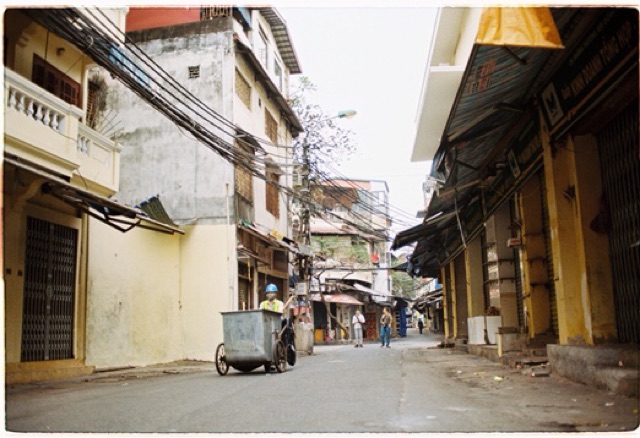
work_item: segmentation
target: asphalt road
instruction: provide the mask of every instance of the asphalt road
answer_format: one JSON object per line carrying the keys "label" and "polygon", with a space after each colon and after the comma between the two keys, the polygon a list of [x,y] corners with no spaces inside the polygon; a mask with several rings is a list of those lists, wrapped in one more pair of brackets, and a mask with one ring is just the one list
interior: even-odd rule
{"label": "asphalt road", "polygon": [[410,329],[408,338],[392,342],[392,349],[381,348],[376,344],[366,344],[364,348],[355,348],[351,345],[331,346],[316,346],[314,355],[299,357],[298,363],[282,374],[265,374],[263,367],[245,375],[233,369],[225,376],[219,376],[210,363],[187,372],[115,374],[98,378],[6,387],[6,430],[17,432],[246,432],[384,432],[518,432],[630,431],[638,426],[638,400],[615,395],[552,376],[533,378],[514,370],[478,357],[450,350],[433,348],[440,339]]}

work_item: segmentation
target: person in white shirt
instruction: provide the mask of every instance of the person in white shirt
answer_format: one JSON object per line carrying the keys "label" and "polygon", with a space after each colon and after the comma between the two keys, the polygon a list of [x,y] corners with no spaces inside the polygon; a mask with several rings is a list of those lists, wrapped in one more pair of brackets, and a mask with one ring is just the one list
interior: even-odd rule
{"label": "person in white shirt", "polygon": [[365,323],[365,319],[359,310],[356,310],[354,315],[352,319],[352,324],[354,328],[355,336],[355,347],[358,348],[358,347],[363,348],[363,324]]}

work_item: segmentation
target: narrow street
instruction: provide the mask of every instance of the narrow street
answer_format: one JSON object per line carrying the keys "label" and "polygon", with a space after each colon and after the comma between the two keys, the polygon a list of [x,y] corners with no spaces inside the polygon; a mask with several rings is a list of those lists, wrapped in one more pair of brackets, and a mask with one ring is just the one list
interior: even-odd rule
{"label": "narrow street", "polygon": [[395,432],[515,432],[629,431],[638,426],[638,401],[553,377],[530,377],[521,372],[462,352],[436,348],[440,338],[430,334],[420,335],[411,328],[407,338],[393,341],[389,350],[370,343],[360,350],[351,345],[316,346],[314,355],[302,357],[283,374],[265,374],[262,367],[246,375],[232,369],[222,378],[210,363],[178,368],[152,368],[98,374],[88,378],[37,384],[7,386],[6,391],[6,428],[14,432]]}

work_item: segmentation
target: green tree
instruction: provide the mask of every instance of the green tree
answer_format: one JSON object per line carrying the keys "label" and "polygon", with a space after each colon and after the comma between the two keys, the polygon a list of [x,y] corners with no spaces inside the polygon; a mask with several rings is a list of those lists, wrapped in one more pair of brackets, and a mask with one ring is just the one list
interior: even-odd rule
{"label": "green tree", "polygon": [[415,278],[410,277],[406,272],[400,272],[394,271],[392,274],[392,280],[394,289],[393,294],[406,298],[412,299],[416,297],[416,292],[421,285],[421,279]]}
{"label": "green tree", "polygon": [[330,173],[324,164],[343,161],[355,151],[356,147],[353,132],[340,127],[336,122],[337,117],[326,113],[319,105],[311,102],[311,94],[318,90],[316,85],[311,82],[308,77],[302,76],[290,96],[290,104],[299,119],[304,131],[293,141],[294,163],[303,164],[303,147],[308,147],[310,167],[310,181],[318,181]]}

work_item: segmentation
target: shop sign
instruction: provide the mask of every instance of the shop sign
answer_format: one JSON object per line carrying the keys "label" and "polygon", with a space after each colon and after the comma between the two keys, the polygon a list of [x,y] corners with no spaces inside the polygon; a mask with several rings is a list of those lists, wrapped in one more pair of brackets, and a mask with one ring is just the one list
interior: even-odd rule
{"label": "shop sign", "polygon": [[529,171],[534,163],[541,159],[543,150],[539,132],[540,128],[537,117],[527,116],[527,123],[510,142],[506,152],[507,165],[497,176],[484,193],[484,212],[490,214],[497,209],[507,198],[510,191],[529,176]]}
{"label": "shop sign", "polygon": [[581,40],[571,55],[544,89],[540,97],[543,112],[552,135],[569,126],[570,123],[581,115],[597,97],[595,90],[608,84],[612,84],[632,66],[638,62],[638,39],[637,10],[623,8],[611,8],[603,14],[602,19],[597,22],[591,33]]}

